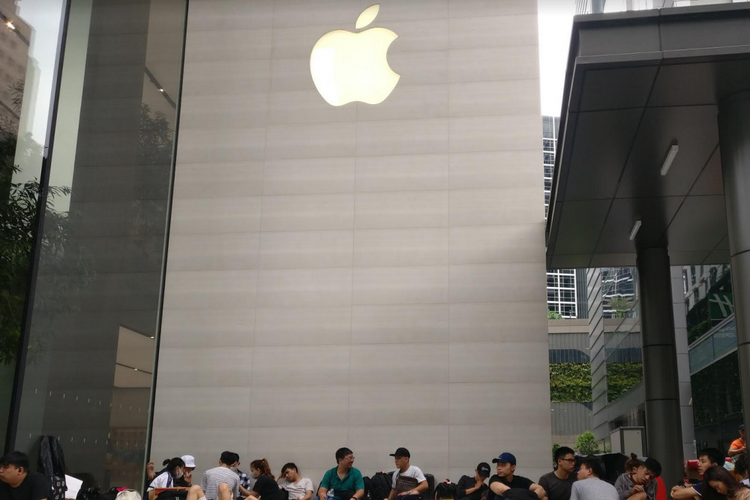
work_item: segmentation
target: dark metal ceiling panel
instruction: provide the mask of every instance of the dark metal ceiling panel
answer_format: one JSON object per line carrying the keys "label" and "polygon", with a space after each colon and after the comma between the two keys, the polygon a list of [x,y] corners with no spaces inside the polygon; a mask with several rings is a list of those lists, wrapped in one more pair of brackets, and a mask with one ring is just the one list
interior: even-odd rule
{"label": "dark metal ceiling panel", "polygon": [[568,168],[568,176],[563,201],[612,198],[615,194],[619,178],[638,126],[641,113],[640,109],[621,110],[581,113],[578,118],[572,155]]}
{"label": "dark metal ceiling panel", "polygon": [[[657,198],[615,199],[610,210],[595,252],[604,254],[636,252],[636,243],[643,248],[658,245],[666,230],[683,201],[685,197],[665,197]],[[642,225],[635,242],[629,240],[630,232],[636,220],[642,220]]]}
{"label": "dark metal ceiling panel", "polygon": [[723,196],[718,195],[714,196],[688,196],[666,232],[664,244],[668,244],[670,252],[700,251],[711,252],[718,246],[727,233],[726,213]]}
{"label": "dark metal ceiling panel", "polygon": [[636,253],[623,253],[611,254],[595,253],[592,257],[589,267],[595,268],[608,267],[621,267],[636,266]]}
{"label": "dark metal ceiling panel", "polygon": [[647,101],[658,70],[658,66],[633,67],[586,71],[580,111],[592,111],[623,108],[644,107]]}
{"label": "dark metal ceiling panel", "polygon": [[730,60],[680,64],[665,64],[660,68],[648,106],[678,106],[712,104],[717,104],[720,99],[746,88],[750,78],[750,61],[744,58]]}
{"label": "dark metal ceiling panel", "polygon": [[690,192],[690,195],[723,195],[723,178],[722,173],[720,148],[717,146],[708,163],[704,168]]}
{"label": "dark metal ceiling panel", "polygon": [[[692,106],[690,107],[658,108],[646,110],[634,145],[617,192],[617,198],[675,196],[686,196],[716,147],[718,143],[718,132],[716,124],[716,106]],[[673,140],[679,142],[679,152],[666,176],[659,174]]]}
{"label": "dark metal ceiling panel", "polygon": [[610,200],[601,200],[571,201],[563,203],[562,216],[559,231],[559,236],[556,246],[556,253],[560,255],[589,255],[594,251],[599,235],[604,223],[610,204]]}

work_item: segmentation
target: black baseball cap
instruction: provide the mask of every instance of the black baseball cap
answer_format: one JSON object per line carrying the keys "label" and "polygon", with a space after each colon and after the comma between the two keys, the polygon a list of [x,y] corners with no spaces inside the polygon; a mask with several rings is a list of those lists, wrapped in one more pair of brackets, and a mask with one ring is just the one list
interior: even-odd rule
{"label": "black baseball cap", "polygon": [[746,425],[742,424],[739,426],[739,430],[741,431],[745,431],[745,426]]}
{"label": "black baseball cap", "polygon": [[410,454],[409,450],[403,447],[399,447],[396,451],[395,453],[390,454],[390,456],[395,457],[403,457],[410,458]]}
{"label": "black baseball cap", "polygon": [[484,462],[478,464],[477,468],[477,472],[483,477],[489,477],[491,473],[491,469],[488,463]]}

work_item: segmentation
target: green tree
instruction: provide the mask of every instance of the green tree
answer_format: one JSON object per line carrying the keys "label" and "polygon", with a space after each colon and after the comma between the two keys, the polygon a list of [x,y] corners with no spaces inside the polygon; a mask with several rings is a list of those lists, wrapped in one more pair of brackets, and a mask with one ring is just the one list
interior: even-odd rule
{"label": "green tree", "polygon": [[599,448],[594,435],[591,431],[585,431],[585,432],[577,436],[577,440],[575,450],[584,455],[589,455],[599,453]]}
{"label": "green tree", "polygon": [[548,311],[548,319],[553,320],[557,320],[562,319],[562,314],[558,312],[554,311]]}

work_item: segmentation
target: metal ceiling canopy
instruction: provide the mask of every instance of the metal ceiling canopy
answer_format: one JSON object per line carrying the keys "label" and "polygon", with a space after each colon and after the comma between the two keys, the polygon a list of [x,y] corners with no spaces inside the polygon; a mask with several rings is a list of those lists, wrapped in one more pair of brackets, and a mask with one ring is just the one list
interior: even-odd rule
{"label": "metal ceiling canopy", "polygon": [[[635,265],[637,247],[668,247],[672,265],[716,264],[729,262],[726,215],[724,203],[717,117],[718,103],[729,95],[750,88],[750,4],[744,3],[579,16],[574,19],[566,79],[559,137],[546,231],[548,268],[579,268]],[[680,147],[666,176],[661,175],[660,171],[673,143]],[[634,242],[629,237],[636,219],[643,223]]]}

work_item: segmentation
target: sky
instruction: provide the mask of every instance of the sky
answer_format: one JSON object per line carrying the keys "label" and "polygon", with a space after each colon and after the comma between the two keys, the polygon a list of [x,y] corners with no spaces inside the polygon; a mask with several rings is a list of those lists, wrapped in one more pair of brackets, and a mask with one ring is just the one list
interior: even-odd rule
{"label": "sky", "polygon": [[538,0],[538,14],[540,65],[541,107],[543,115],[559,116],[562,104],[562,97],[573,16],[575,12],[575,0]]}

